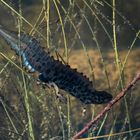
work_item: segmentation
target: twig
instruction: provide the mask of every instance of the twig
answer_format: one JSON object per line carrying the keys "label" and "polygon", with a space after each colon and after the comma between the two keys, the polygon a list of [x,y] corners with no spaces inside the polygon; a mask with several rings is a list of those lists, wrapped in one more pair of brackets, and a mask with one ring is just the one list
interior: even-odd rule
{"label": "twig", "polygon": [[138,73],[136,77],[129,83],[127,87],[122,90],[113,100],[109,102],[105,108],[92,120],[88,123],[87,124],[86,126],[73,137],[72,140],[76,140],[76,139],[80,138],[80,136],[90,129],[93,124],[94,124],[101,118],[111,109],[113,105],[119,101],[120,99],[124,97],[129,90],[133,87],[135,87],[133,86],[137,83],[136,82],[140,80],[140,73]]}

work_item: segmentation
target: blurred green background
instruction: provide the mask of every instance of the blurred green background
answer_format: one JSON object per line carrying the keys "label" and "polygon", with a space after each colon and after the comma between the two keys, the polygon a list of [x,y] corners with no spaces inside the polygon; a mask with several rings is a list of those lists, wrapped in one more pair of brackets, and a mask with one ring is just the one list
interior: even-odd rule
{"label": "blurred green background", "polygon": [[[23,31],[35,36],[37,40],[39,40],[46,51],[50,51],[50,54],[57,58],[57,53],[59,53],[64,60],[70,64],[72,68],[76,68],[81,72],[88,76],[93,82],[93,86],[100,90],[107,90],[115,97],[129,82],[139,71],[140,67],[140,41],[139,37],[140,23],[140,0],[126,0],[116,1],[114,6],[115,18],[115,32],[113,29],[113,0],[87,0],[33,0],[1,0],[0,5],[0,24],[6,28],[11,30],[18,31],[19,27]],[[73,135],[84,127],[86,123],[90,121],[93,117],[101,111],[105,105],[84,105],[76,99],[70,96],[65,92],[60,90],[60,93],[67,99],[67,103],[60,102],[56,97],[54,89],[44,88],[36,84],[36,80],[29,74],[25,74],[9,61],[8,58],[12,60],[12,62],[21,67],[21,61],[15,55],[8,45],[1,38],[0,49],[0,113],[0,140],[19,139],[28,140],[32,139],[39,140],[67,140],[72,139]],[[135,129],[139,130],[140,124],[139,102],[140,98],[140,82],[138,82],[133,90],[128,92],[128,95],[114,106],[109,113],[87,132],[82,137],[89,138],[95,136],[128,132],[125,134],[105,137],[100,139],[118,140],[127,139],[131,140],[140,139],[140,135],[139,131],[130,132]]]}

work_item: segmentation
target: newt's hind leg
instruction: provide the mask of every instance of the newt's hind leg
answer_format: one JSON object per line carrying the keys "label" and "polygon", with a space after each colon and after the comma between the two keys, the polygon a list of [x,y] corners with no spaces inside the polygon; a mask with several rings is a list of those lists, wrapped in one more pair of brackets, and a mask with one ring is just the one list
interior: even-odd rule
{"label": "newt's hind leg", "polygon": [[59,93],[59,89],[57,85],[53,82],[49,83],[46,85],[49,87],[53,87],[55,90],[56,100],[57,98],[60,102],[65,103],[67,102],[67,100],[63,95],[60,91]]}
{"label": "newt's hind leg", "polygon": [[56,95],[59,94],[59,89],[57,85],[53,82],[49,83],[47,83],[47,85],[50,89],[52,86],[55,90]]}
{"label": "newt's hind leg", "polygon": [[49,79],[48,81],[47,76],[45,76],[42,74],[40,74],[38,80],[43,86],[45,89],[45,87],[52,88],[53,87],[55,91],[56,99],[57,99],[61,102],[66,103],[67,101],[67,100],[63,95],[63,94],[59,92],[59,89],[57,85],[53,82],[49,82]]}

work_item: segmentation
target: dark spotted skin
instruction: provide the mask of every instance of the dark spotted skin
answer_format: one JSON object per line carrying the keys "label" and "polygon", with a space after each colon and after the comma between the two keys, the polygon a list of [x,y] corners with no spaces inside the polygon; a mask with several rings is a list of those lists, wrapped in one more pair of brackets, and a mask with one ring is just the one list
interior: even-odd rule
{"label": "dark spotted skin", "polygon": [[[50,83],[52,82],[56,84],[59,88],[64,90],[66,91],[81,101],[86,104],[99,104],[106,103],[112,100],[112,95],[104,91],[98,91],[93,88],[92,83],[88,78],[81,73],[77,72],[77,70],[76,69],[72,69],[69,65],[66,65],[59,61],[54,59],[53,57],[48,54],[50,53],[45,52],[38,41],[34,38],[33,37],[23,33],[21,33],[20,40],[20,46],[16,46],[18,42],[17,34],[14,31],[13,33],[6,30],[2,28],[0,28],[0,35],[10,44],[11,48],[15,50],[23,59],[23,63],[31,72],[35,72],[36,71],[40,73],[39,77],[38,77],[41,82],[46,83]],[[4,32],[12,38],[7,39],[8,37],[2,32]]]}

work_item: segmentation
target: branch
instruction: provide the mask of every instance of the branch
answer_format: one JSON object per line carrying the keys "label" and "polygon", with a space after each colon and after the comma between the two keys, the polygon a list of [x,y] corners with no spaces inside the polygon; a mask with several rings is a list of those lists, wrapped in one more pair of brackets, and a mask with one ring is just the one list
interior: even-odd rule
{"label": "branch", "polygon": [[76,140],[76,139],[80,138],[80,136],[90,129],[92,126],[94,124],[102,117],[111,109],[114,104],[115,106],[115,102],[116,104],[120,99],[124,97],[129,90],[133,87],[134,87],[134,86],[136,83],[137,82],[140,80],[140,73],[138,73],[136,77],[128,84],[126,88],[123,89],[113,100],[109,102],[105,108],[92,120],[88,123],[87,124],[86,126],[73,137],[72,140]]}

